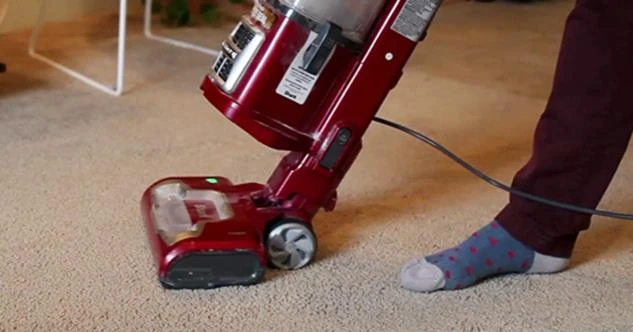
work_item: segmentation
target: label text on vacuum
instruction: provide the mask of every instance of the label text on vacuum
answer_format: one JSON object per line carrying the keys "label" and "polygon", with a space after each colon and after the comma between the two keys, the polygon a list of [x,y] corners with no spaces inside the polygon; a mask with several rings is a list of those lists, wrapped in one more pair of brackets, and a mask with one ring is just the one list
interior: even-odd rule
{"label": "label text on vacuum", "polygon": [[312,31],[305,45],[297,55],[291,64],[277,88],[276,91],[279,95],[283,96],[301,105],[305,103],[315,84],[318,78],[318,75],[313,75],[302,69],[304,53],[318,35]]}
{"label": "label text on vacuum", "polygon": [[404,5],[399,15],[393,24],[391,29],[412,41],[417,43],[423,35],[443,0],[407,0]]}

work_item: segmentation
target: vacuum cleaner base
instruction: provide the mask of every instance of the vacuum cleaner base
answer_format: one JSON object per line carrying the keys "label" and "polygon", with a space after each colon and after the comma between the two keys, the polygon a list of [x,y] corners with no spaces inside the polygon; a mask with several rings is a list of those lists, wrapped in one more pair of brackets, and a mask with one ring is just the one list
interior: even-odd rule
{"label": "vacuum cleaner base", "polygon": [[266,267],[290,270],[301,268],[313,262],[316,251],[316,238],[310,224],[302,220],[291,208],[278,206],[267,201],[268,188],[257,183],[234,185],[228,180],[220,177],[189,177],[185,178],[169,178],[158,181],[149,187],[142,196],[141,206],[149,240],[152,246],[158,266],[159,279],[163,287],[171,289],[205,289],[231,286],[256,284],[263,280]]}

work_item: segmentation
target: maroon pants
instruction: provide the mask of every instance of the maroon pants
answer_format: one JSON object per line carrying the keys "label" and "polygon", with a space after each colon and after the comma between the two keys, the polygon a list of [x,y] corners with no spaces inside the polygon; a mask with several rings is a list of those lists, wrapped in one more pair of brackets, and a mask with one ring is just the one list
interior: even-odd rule
{"label": "maroon pants", "polygon": [[[517,173],[513,181],[513,187],[519,190],[555,200],[589,208],[597,207],[619,166],[628,146],[633,130],[633,0],[578,0],[567,20],[551,94],[535,132],[532,156],[525,166]],[[570,257],[578,235],[590,226],[591,215],[571,212],[511,195],[510,202],[497,216],[497,220],[516,238],[540,253],[561,257]]]}

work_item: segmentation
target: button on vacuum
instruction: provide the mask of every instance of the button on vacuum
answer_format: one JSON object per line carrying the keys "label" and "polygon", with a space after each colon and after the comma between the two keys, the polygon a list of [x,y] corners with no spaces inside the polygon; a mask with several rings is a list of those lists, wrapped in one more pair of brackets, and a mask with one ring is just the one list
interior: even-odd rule
{"label": "button on vacuum", "polygon": [[352,135],[351,130],[347,128],[344,128],[339,130],[335,139],[329,148],[322,160],[320,165],[325,168],[332,169],[340,157],[350,140]]}

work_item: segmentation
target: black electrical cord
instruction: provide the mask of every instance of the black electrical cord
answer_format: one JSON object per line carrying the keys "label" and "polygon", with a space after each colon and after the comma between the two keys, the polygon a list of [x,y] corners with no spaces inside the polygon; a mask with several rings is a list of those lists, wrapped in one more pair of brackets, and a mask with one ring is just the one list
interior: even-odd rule
{"label": "black electrical cord", "polygon": [[585,214],[597,215],[611,218],[629,220],[633,220],[633,215],[608,211],[585,208],[565,203],[555,201],[534,195],[522,192],[512,188],[492,178],[468,163],[456,155],[445,147],[426,136],[402,125],[376,116],[373,121],[383,124],[401,131],[413,137],[426,143],[440,151],[472,173],[497,188],[521,197],[551,206]]}

